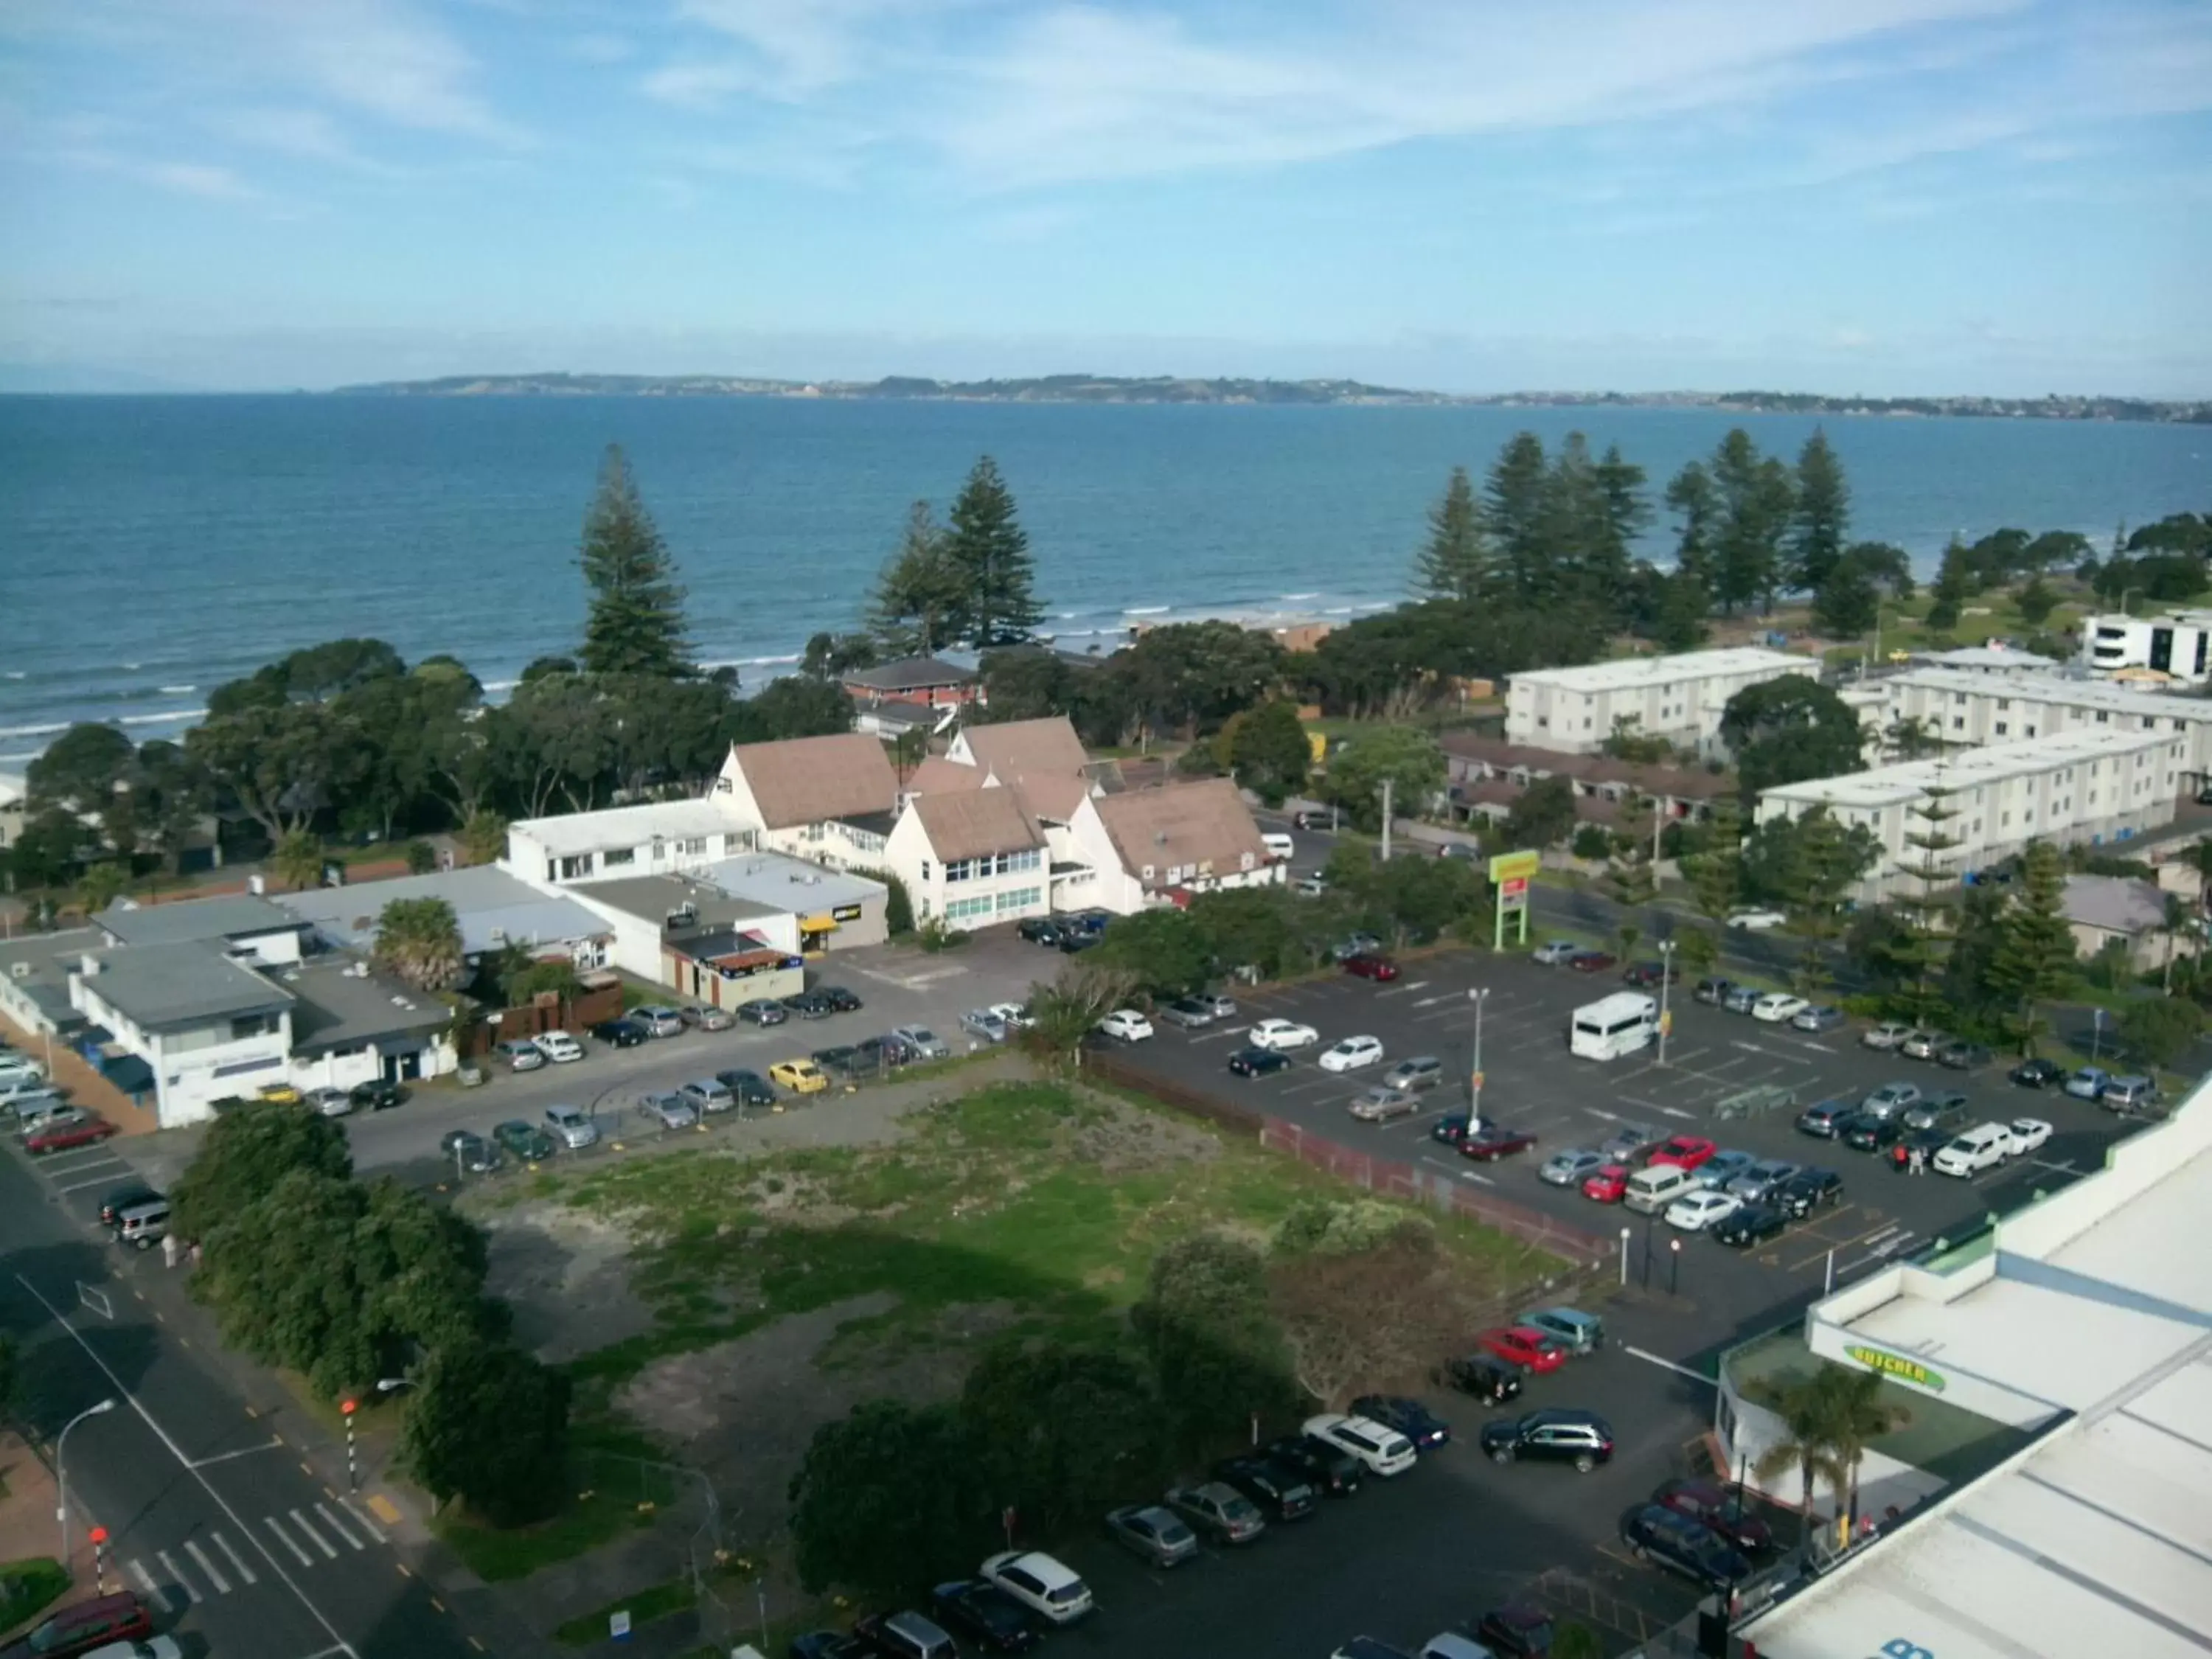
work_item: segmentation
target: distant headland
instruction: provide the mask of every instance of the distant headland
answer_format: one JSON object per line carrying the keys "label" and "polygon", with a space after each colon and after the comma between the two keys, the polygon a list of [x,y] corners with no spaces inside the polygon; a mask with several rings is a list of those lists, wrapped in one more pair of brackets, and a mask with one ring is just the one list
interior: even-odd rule
{"label": "distant headland", "polygon": [[328,395],[396,397],[783,397],[824,399],[891,399],[1025,403],[1520,407],[1586,406],[1703,409],[1727,411],[1904,417],[1954,416],[2026,419],[2212,423],[2212,401],[2172,401],[2098,396],[1880,398],[1754,391],[1632,393],[1555,391],[1455,394],[1376,386],[1354,380],[1097,376],[1077,374],[963,382],[896,375],[872,381],[804,381],[706,374],[663,376],[557,373],[453,376],[340,386]]}

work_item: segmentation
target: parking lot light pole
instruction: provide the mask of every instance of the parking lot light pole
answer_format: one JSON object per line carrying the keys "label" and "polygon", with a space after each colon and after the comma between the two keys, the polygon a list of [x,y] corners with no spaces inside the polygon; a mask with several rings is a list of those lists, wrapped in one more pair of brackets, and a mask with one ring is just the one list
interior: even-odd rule
{"label": "parking lot light pole", "polygon": [[1663,1066],[1666,1061],[1666,1049],[1669,1030],[1669,992],[1671,982],[1671,965],[1675,948],[1675,941],[1670,938],[1660,941],[1658,946],[1662,957],[1662,978],[1659,1015],[1657,1064]]}
{"label": "parking lot light pole", "polygon": [[61,1547],[58,1558],[65,1571],[70,1557],[68,1540],[69,1533],[66,1487],[65,1443],[69,1432],[86,1419],[112,1412],[117,1402],[112,1396],[102,1400],[76,1415],[63,1428],[56,1440],[57,1516],[60,1524]]}
{"label": "parking lot light pole", "polygon": [[1469,1133],[1474,1133],[1480,1127],[1480,1101],[1484,1081],[1482,1054],[1482,1023],[1483,1007],[1489,992],[1487,988],[1471,988],[1468,994],[1474,1007],[1474,1028],[1470,1079]]}
{"label": "parking lot light pole", "polygon": [[1681,1242],[1680,1238],[1670,1239],[1670,1267],[1668,1292],[1670,1297],[1678,1293],[1679,1271],[1681,1255]]}

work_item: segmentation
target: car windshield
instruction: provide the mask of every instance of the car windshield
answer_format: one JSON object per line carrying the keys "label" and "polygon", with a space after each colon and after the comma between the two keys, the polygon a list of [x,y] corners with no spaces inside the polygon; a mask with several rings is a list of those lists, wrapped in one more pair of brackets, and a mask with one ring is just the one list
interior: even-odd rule
{"label": "car windshield", "polygon": [[909,1034],[912,1039],[918,1043],[927,1044],[933,1043],[936,1040],[933,1032],[926,1028],[913,1028]]}

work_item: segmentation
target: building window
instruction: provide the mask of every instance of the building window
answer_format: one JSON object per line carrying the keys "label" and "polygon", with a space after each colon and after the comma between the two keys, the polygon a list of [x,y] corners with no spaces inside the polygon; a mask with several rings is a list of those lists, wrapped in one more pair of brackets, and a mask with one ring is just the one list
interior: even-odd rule
{"label": "building window", "polygon": [[244,1040],[266,1034],[270,1029],[270,1016],[264,1014],[255,1014],[233,1018],[230,1022],[230,1036],[233,1041]]}
{"label": "building window", "polygon": [[1997,736],[2006,736],[2008,730],[2008,723],[2003,721],[1997,721],[1995,725],[1995,732]]}
{"label": "building window", "polygon": [[1954,715],[1952,721],[1952,726],[1954,730],[1963,730],[1965,726],[1965,720],[1963,716]]}
{"label": "building window", "polygon": [[973,860],[963,859],[947,862],[945,866],[945,878],[947,883],[964,882],[969,879],[973,872]]}
{"label": "building window", "polygon": [[1996,702],[1996,707],[1999,711],[2008,710],[2009,707],[2009,698],[1999,698]]}
{"label": "building window", "polygon": [[686,856],[704,856],[707,852],[708,837],[699,836],[683,839],[678,844],[678,854]]}
{"label": "building window", "polygon": [[996,909],[1002,914],[1034,906],[1042,902],[1042,890],[1034,887],[1002,892],[996,896]]}
{"label": "building window", "polygon": [[2024,736],[2032,738],[2037,735],[2037,728],[2033,724],[2024,727]]}
{"label": "building window", "polygon": [[2095,716],[2095,722],[2099,724],[2106,724],[2109,720],[2109,711],[2098,710]]}
{"label": "building window", "polygon": [[951,900],[945,905],[945,916],[948,921],[957,921],[993,914],[994,900],[989,895]]}
{"label": "building window", "polygon": [[566,880],[578,879],[591,875],[592,869],[592,856],[589,854],[564,857],[560,860],[560,878]]}
{"label": "building window", "polygon": [[635,862],[635,849],[632,848],[608,849],[603,855],[603,862],[605,867],[611,868],[632,865]]}

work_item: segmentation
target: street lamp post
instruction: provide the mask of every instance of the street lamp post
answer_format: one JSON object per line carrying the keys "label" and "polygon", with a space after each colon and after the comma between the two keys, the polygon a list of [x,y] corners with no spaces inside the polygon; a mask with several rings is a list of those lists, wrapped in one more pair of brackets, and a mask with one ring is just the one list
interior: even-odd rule
{"label": "street lamp post", "polygon": [[1671,965],[1677,943],[1671,937],[1659,942],[1662,966],[1659,1015],[1657,1064],[1663,1066],[1666,1060],[1666,1049],[1670,1024],[1669,994],[1672,976]]}
{"label": "street lamp post", "polygon": [[57,1516],[60,1525],[61,1546],[58,1558],[65,1571],[70,1559],[65,1463],[65,1443],[70,1431],[87,1419],[111,1412],[116,1405],[115,1399],[104,1399],[82,1412],[65,1424],[56,1442],[56,1472],[58,1495]]}
{"label": "street lamp post", "polygon": [[1468,995],[1474,1006],[1475,1015],[1471,1074],[1468,1133],[1472,1134],[1479,1129],[1480,1121],[1480,1101],[1484,1079],[1482,1055],[1482,1012],[1488,993],[1487,987],[1470,989]]}

